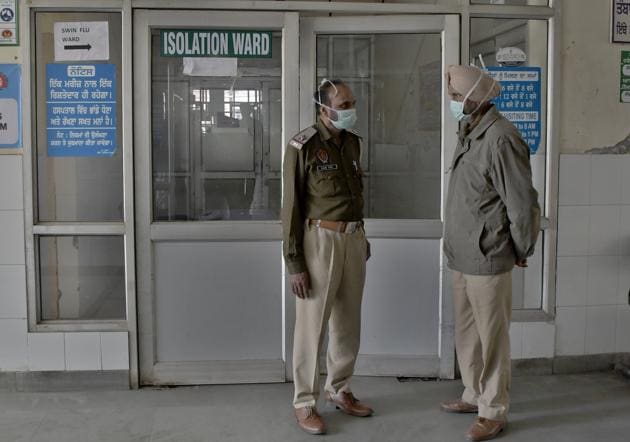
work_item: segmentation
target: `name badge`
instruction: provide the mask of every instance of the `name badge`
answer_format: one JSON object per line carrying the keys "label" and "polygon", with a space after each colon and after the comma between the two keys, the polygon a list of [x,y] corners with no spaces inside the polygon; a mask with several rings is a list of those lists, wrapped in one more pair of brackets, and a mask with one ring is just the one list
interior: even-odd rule
{"label": "name badge", "polygon": [[324,164],[322,165],[318,165],[317,167],[317,171],[331,171],[338,170],[338,164]]}

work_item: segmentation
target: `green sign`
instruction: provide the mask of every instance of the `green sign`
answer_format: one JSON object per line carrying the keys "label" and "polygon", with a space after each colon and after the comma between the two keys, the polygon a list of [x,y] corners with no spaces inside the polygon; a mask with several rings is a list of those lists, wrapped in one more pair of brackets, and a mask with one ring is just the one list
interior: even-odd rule
{"label": "green sign", "polygon": [[229,31],[221,30],[197,30],[168,29],[160,31],[161,47],[161,55],[168,57],[227,57],[250,58],[270,58],[272,54],[272,33],[268,31],[234,30]]}
{"label": "green sign", "polygon": [[620,76],[620,101],[623,103],[630,103],[630,51],[621,51]]}

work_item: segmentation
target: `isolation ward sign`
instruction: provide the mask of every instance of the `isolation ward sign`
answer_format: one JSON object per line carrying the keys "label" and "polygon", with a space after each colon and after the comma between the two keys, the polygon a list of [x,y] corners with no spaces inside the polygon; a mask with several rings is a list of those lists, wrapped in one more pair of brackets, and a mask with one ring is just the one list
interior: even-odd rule
{"label": "isolation ward sign", "polygon": [[182,29],[172,30],[160,30],[161,49],[161,55],[172,57],[212,57],[265,58],[272,57],[271,45],[272,33],[268,31],[234,30],[229,31],[219,30],[187,30]]}

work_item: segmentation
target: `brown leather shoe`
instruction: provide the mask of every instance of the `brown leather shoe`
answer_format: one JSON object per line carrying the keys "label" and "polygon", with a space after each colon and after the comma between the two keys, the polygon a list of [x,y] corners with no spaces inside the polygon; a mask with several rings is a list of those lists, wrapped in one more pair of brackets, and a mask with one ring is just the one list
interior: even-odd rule
{"label": "brown leather shoe", "polygon": [[466,434],[466,439],[473,441],[486,441],[494,438],[507,427],[507,422],[504,420],[492,420],[480,417],[477,417],[475,421]]}
{"label": "brown leather shoe", "polygon": [[441,402],[440,405],[441,410],[452,413],[477,413],[478,409],[477,405],[468,403],[460,399],[450,400]]}
{"label": "brown leather shoe", "polygon": [[297,422],[301,429],[310,434],[317,435],[326,433],[326,427],[323,420],[315,407],[303,407],[294,409]]}
{"label": "brown leather shoe", "polygon": [[333,403],[336,407],[338,409],[350,415],[358,417],[364,417],[371,416],[375,412],[371,408],[360,403],[351,392],[340,391],[336,394],[326,393],[326,397],[327,401]]}

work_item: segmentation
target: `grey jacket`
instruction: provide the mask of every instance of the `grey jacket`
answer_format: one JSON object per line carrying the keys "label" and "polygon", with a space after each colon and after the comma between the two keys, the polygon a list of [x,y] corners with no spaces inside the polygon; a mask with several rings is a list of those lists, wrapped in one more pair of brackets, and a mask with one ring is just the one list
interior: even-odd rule
{"label": "grey jacket", "polygon": [[517,258],[526,258],[532,255],[540,227],[540,209],[537,199],[537,191],[533,188],[528,146],[523,141],[517,129],[492,106],[468,135],[460,137],[451,168],[445,218],[444,249],[450,269],[473,275],[492,275],[506,272],[512,269]]}

